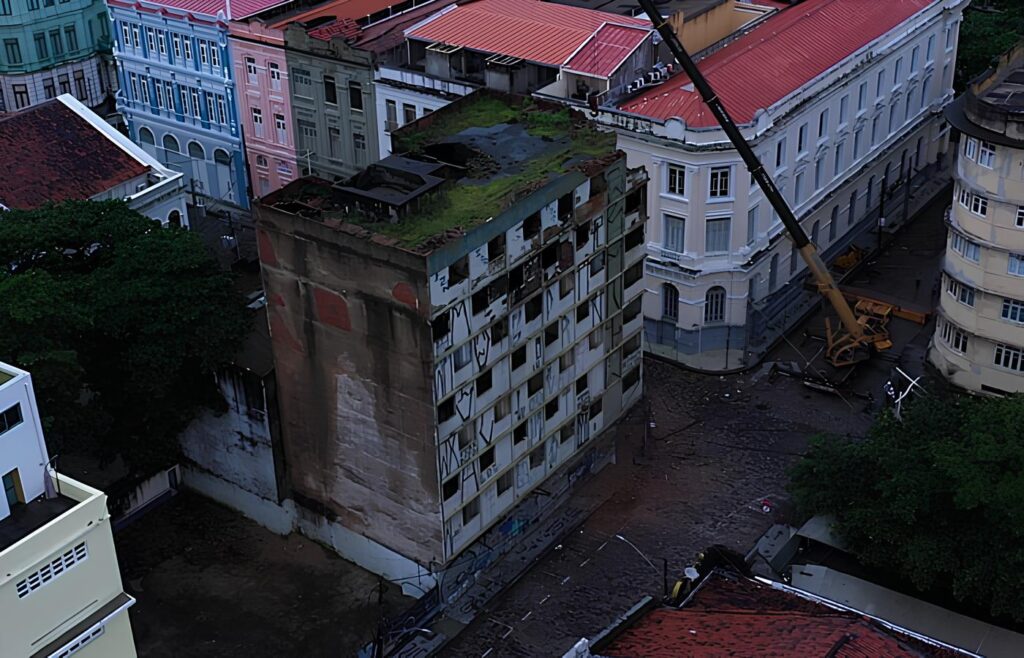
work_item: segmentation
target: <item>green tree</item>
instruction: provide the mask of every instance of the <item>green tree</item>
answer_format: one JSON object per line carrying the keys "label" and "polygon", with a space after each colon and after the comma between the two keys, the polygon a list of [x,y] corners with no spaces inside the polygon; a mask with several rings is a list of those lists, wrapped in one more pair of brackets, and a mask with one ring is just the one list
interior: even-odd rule
{"label": "green tree", "polygon": [[961,25],[954,85],[958,94],[964,90],[968,82],[988,69],[996,58],[1024,37],[1024,3],[1019,0],[985,0],[973,3],[964,14],[964,19]]}
{"label": "green tree", "polygon": [[69,202],[32,211],[11,211],[0,217],[0,267],[0,359],[31,371],[51,451],[90,449],[106,460],[121,455],[130,466],[140,470],[165,463],[177,454],[177,435],[199,407],[217,400],[210,372],[231,359],[248,328],[249,318],[241,295],[234,289],[231,275],[220,270],[196,235],[182,229],[161,226],[117,202]]}
{"label": "green tree", "polygon": [[920,589],[948,591],[961,602],[1020,620],[1024,619],[1024,394],[1006,398],[921,399],[912,404],[901,423],[888,413],[882,416],[864,441],[817,437],[806,457],[794,468],[790,489],[799,507],[806,513],[834,515],[838,534],[864,563],[902,575]]}

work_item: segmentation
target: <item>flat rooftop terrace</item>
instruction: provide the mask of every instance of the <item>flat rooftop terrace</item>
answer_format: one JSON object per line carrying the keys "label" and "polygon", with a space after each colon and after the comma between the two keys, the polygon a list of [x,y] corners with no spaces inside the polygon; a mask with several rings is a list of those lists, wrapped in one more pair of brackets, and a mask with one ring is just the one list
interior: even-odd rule
{"label": "flat rooftop terrace", "polygon": [[481,90],[392,133],[393,155],[345,181],[331,182],[307,176],[264,198],[262,205],[319,220],[360,226],[370,235],[383,235],[398,247],[420,253],[429,253],[455,235],[462,235],[509,208],[516,200],[571,170],[587,170],[590,163],[616,158],[615,133],[599,131],[582,114],[557,104]]}
{"label": "flat rooftop terrace", "polygon": [[59,495],[52,499],[40,498],[12,509],[10,516],[0,521],[0,553],[22,539],[63,514],[77,505],[78,501],[63,495]]}

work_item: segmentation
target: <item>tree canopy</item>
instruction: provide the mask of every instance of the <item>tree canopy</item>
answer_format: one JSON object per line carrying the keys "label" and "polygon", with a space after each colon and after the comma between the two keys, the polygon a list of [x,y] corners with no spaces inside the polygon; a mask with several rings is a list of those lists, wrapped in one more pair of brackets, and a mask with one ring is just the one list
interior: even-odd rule
{"label": "tree canopy", "polygon": [[809,453],[794,469],[790,490],[803,512],[834,514],[838,534],[864,563],[899,574],[920,589],[949,592],[960,602],[998,614],[1024,620],[1024,395],[1007,398],[964,398],[953,401],[932,397],[916,400],[899,421],[890,414],[882,415],[866,439],[853,441],[821,436],[813,441]]}
{"label": "tree canopy", "polygon": [[1024,4],[1019,0],[984,0],[972,3],[964,13],[964,19],[961,25],[955,74],[955,87],[958,94],[965,89],[968,82],[988,69],[996,58],[1024,37]]}
{"label": "tree canopy", "polygon": [[176,455],[178,434],[200,405],[216,399],[210,372],[231,359],[249,327],[247,311],[229,273],[223,272],[195,234],[175,227],[163,227],[128,208],[122,201],[65,203],[30,211],[10,211],[0,216],[0,359],[31,371],[50,450],[91,450],[106,460],[119,456],[136,469],[162,464]]}

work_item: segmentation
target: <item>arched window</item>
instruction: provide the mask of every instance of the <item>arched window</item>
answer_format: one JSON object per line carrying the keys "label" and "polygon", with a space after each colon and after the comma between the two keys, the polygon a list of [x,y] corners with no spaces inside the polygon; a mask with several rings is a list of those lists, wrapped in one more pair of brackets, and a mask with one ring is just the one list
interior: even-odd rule
{"label": "arched window", "polygon": [[678,320],[679,293],[677,289],[674,285],[666,283],[662,285],[662,315],[664,319],[669,319],[674,321]]}
{"label": "arched window", "polygon": [[835,241],[838,229],[838,216],[839,210],[838,206],[833,206],[831,210],[829,229],[829,239],[830,243]]}
{"label": "arched window", "polygon": [[214,153],[214,161],[218,164],[228,166],[231,164],[231,159],[229,155],[225,150],[221,149],[216,149]]}
{"label": "arched window", "polygon": [[155,145],[155,138],[153,132],[149,129],[145,127],[141,127],[138,131],[138,138],[140,143],[144,144]]}
{"label": "arched window", "polygon": [[181,220],[181,213],[177,210],[172,210],[168,217],[168,224],[174,226],[180,227],[182,223]]}
{"label": "arched window", "polygon": [[201,160],[205,160],[205,152],[201,144],[195,141],[190,141],[188,145],[188,151],[189,157],[194,159]]}
{"label": "arched window", "polygon": [[778,277],[779,254],[775,254],[771,257],[769,272],[769,292],[773,292],[776,290]]}
{"label": "arched window", "polygon": [[818,246],[819,239],[820,225],[820,221],[815,221],[812,226],[811,237],[811,242]]}
{"label": "arched window", "polygon": [[704,311],[704,323],[710,323],[723,322],[725,313],[726,291],[722,286],[716,286],[709,289],[706,295]]}
{"label": "arched window", "polygon": [[177,140],[173,135],[168,134],[163,137],[162,144],[163,142],[163,147],[167,152],[180,153],[180,149],[179,144]]}

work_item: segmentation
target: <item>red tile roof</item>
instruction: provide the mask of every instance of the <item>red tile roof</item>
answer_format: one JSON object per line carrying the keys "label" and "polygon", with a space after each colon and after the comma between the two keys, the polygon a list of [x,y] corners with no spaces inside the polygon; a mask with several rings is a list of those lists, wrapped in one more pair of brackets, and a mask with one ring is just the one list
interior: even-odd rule
{"label": "red tile roof", "polygon": [[[143,5],[147,4],[152,6],[176,9],[191,13],[214,17],[221,13],[232,19],[240,19],[255,15],[270,8],[288,3],[293,0],[143,0]],[[132,7],[137,3],[132,0],[116,0],[112,3],[125,7]],[[230,13],[227,9],[230,4]]]}
{"label": "red tile roof", "polygon": [[0,159],[0,202],[10,208],[31,209],[44,205],[47,201],[85,200],[148,172],[149,168],[131,156],[75,112],[55,98],[0,120],[0,152],[8,155]]}
{"label": "red tile roof", "polygon": [[862,615],[824,605],[743,577],[712,572],[684,608],[659,608],[650,612],[615,638],[600,654],[609,658],[662,658],[731,656],[789,658],[883,658],[954,658],[961,653],[922,641],[889,629]]}
{"label": "red tile roof", "polygon": [[594,76],[607,77],[616,71],[622,62],[635,51],[638,46],[650,35],[650,29],[609,24],[604,24],[592,37],[565,65],[569,70]]}
{"label": "red tile roof", "polygon": [[[699,67],[737,123],[750,123],[758,109],[766,109],[795,91],[828,69],[938,0],[806,0],[772,16],[751,31],[699,63]],[[677,117],[692,127],[712,127],[718,125],[684,74],[680,74],[619,106],[621,110],[660,120]]]}
{"label": "red tile roof", "polygon": [[360,34],[361,28],[356,22],[348,18],[343,18],[323,26],[312,29],[307,33],[311,38],[328,41],[335,37],[340,36],[346,39],[350,39]]}
{"label": "red tile roof", "polygon": [[347,19],[354,21],[369,16],[401,2],[401,0],[336,0],[318,6],[304,13],[289,16],[271,26],[280,29],[291,23],[298,22],[307,23],[315,19],[332,16],[340,21]]}
{"label": "red tile roof", "polygon": [[511,56],[546,65],[561,66],[606,23],[630,26],[650,27],[650,21],[576,7],[555,4],[538,0],[478,0],[457,7],[433,18],[407,33],[411,38],[460,46],[474,50]]}
{"label": "red tile roof", "polygon": [[405,12],[399,16],[386,21],[381,21],[364,27],[355,44],[358,48],[378,53],[383,53],[405,42],[405,30],[434,13],[456,3],[456,0],[434,0],[427,4],[422,4],[417,8]]}

